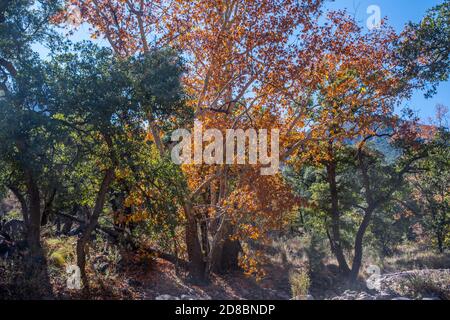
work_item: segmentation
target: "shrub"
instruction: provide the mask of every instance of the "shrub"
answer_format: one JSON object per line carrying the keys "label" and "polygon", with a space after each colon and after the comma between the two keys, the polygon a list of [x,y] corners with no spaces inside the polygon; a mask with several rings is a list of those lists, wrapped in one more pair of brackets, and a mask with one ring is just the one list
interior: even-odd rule
{"label": "shrub", "polygon": [[310,278],[308,273],[304,270],[300,270],[293,272],[290,276],[290,284],[293,297],[293,298],[302,299],[306,298],[308,294],[310,286]]}
{"label": "shrub", "polygon": [[58,251],[54,252],[50,255],[50,262],[54,265],[58,267],[64,267],[66,263],[66,260],[62,253]]}

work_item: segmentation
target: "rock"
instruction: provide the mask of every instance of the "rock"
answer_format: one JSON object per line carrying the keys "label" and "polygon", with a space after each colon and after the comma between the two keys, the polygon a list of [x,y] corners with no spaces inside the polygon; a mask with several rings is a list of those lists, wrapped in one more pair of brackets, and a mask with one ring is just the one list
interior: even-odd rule
{"label": "rock", "polygon": [[390,300],[404,301],[408,301],[412,300],[412,299],[405,297],[397,297]]}
{"label": "rock", "polygon": [[421,297],[433,298],[432,292],[421,292],[420,288],[414,288],[414,286],[410,286],[411,279],[419,279],[422,281],[426,282],[430,281],[441,289],[447,292],[445,281],[450,278],[450,270],[446,269],[425,269],[421,270],[412,270],[380,275],[379,281],[380,283],[380,288],[376,288],[382,295],[385,294],[395,297],[414,296]]}
{"label": "rock", "polygon": [[442,299],[435,297],[425,297],[423,298],[422,299],[422,300],[431,301],[439,301]]}
{"label": "rock", "polygon": [[185,294],[181,295],[180,300],[200,300],[200,298],[196,296],[190,295],[183,295]]}
{"label": "rock", "polygon": [[181,300],[177,297],[166,294],[162,295],[160,295],[155,298],[155,300]]}
{"label": "rock", "polygon": [[375,296],[373,296],[365,292],[362,292],[361,294],[360,292],[356,298],[356,300],[376,300]]}
{"label": "rock", "polygon": [[316,299],[311,295],[309,294],[305,296],[298,296],[291,299],[292,300],[299,300],[304,301],[309,300],[311,301]]}
{"label": "rock", "polygon": [[377,300],[377,296],[372,295],[366,292],[359,292],[348,290],[346,290],[342,295],[334,297],[330,300]]}

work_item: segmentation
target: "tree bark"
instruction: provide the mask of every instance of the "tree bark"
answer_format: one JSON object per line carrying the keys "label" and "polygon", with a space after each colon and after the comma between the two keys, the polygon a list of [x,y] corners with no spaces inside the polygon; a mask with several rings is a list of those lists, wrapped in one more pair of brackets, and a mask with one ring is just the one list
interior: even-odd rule
{"label": "tree bark", "polygon": [[152,115],[151,116],[151,113],[148,115],[149,127],[151,134],[152,135],[156,146],[161,157],[163,157],[165,152],[165,149],[160,137],[159,132]]}
{"label": "tree bark", "polygon": [[185,230],[185,237],[186,243],[189,262],[189,274],[191,278],[194,282],[203,282],[207,280],[205,276],[205,269],[206,267],[204,255],[202,250],[200,241],[198,235],[198,223],[192,208],[189,203],[185,203],[184,206],[185,215],[187,220]]}
{"label": "tree bark", "polygon": [[42,212],[41,222],[41,226],[43,226],[47,225],[49,218],[50,214],[51,215],[53,203],[57,193],[57,189],[55,188],[54,188],[49,198],[45,203],[44,208]]}
{"label": "tree bark", "polygon": [[331,247],[338,262],[340,271],[345,275],[347,275],[350,273],[350,269],[348,265],[342,248],[340,232],[340,219],[338,195],[337,185],[336,178],[336,163],[330,162],[327,166],[327,174],[330,191],[331,205],[330,213],[332,221],[331,229],[332,233],[331,242],[332,240]]}
{"label": "tree bark", "polygon": [[41,223],[40,193],[37,185],[34,179],[32,174],[29,170],[25,170],[26,182],[29,205],[28,208],[29,219],[27,229],[27,240],[31,255],[32,259],[37,258],[42,258],[41,253],[40,237]]}
{"label": "tree bark", "polygon": [[14,195],[18,200],[21,205],[21,209],[24,222],[25,226],[28,227],[29,219],[29,213],[28,206],[27,202],[25,198],[22,194],[19,189],[13,186],[9,186],[8,188],[12,191]]}
{"label": "tree bark", "polygon": [[41,213],[40,192],[32,173],[30,169],[24,169],[25,175],[27,191],[29,202],[28,210],[29,220],[26,228],[27,236],[27,241],[29,249],[29,260],[26,267],[28,276],[32,279],[32,285],[36,287],[34,289],[36,295],[42,298],[50,298],[54,295],[48,274],[46,257],[41,245]]}
{"label": "tree bark", "polygon": [[354,251],[354,256],[352,265],[352,269],[350,275],[350,280],[354,282],[357,280],[362,263],[363,249],[363,242],[366,231],[370,223],[373,213],[374,209],[370,207],[366,211],[362,222],[358,230],[355,238]]}
{"label": "tree bark", "polygon": [[233,227],[231,223],[225,216],[222,216],[218,229],[214,236],[211,246],[211,250],[207,259],[207,266],[206,273],[214,272],[219,274],[238,269],[238,256],[242,249],[239,240],[231,240],[230,237],[233,233]]}
{"label": "tree bark", "polygon": [[220,272],[225,273],[231,271],[240,269],[239,264],[239,255],[241,251],[242,253],[242,248],[241,244],[239,240],[233,240],[228,237],[225,241],[223,246],[222,255],[220,263]]}
{"label": "tree bark", "polygon": [[109,188],[114,178],[114,168],[109,168],[105,173],[104,177],[101,184],[96,200],[93,212],[87,225],[77,242],[77,264],[80,269],[81,274],[81,278],[83,282],[85,290],[89,292],[89,283],[88,278],[86,272],[86,247],[90,239],[92,233],[97,226],[99,216],[103,210],[106,199],[106,195]]}

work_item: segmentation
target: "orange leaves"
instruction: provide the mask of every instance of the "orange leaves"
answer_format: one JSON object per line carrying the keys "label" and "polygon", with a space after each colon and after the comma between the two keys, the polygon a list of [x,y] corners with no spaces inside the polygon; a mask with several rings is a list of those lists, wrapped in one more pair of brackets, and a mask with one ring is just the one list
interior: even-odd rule
{"label": "orange leaves", "polygon": [[[401,79],[398,79],[393,68],[395,60],[392,47],[392,43],[397,37],[393,30],[384,25],[380,30],[364,33],[354,20],[342,12],[331,12],[328,17],[331,22],[326,25],[317,27],[310,41],[308,51],[315,52],[314,56],[321,59],[313,59],[309,66],[309,76],[317,81],[308,83],[315,101],[309,112],[310,123],[309,134],[311,138],[306,148],[302,151],[301,158],[308,161],[317,162],[327,162],[333,160],[334,149],[340,147],[344,142],[360,138],[372,133],[387,119],[391,117],[395,104],[401,96]],[[304,83],[302,78],[298,83]]]}
{"label": "orange leaves", "polygon": [[171,19],[167,21],[165,27],[168,39],[174,39],[173,43],[189,55],[190,71],[185,84],[195,97],[197,111],[203,109],[218,110],[231,112],[240,100],[245,100],[250,92],[256,96],[267,94],[267,90],[273,90],[272,85],[265,84],[274,76],[290,65],[288,44],[290,36],[309,21],[310,16],[314,13],[320,1],[285,1],[262,0],[258,1],[213,0],[211,1],[176,1],[169,11]]}
{"label": "orange leaves", "polygon": [[261,266],[261,261],[265,260],[264,259],[264,254],[260,251],[255,251],[250,255],[250,250],[244,250],[245,253],[240,256],[239,261],[239,266],[244,270],[244,274],[248,276],[254,276],[258,282],[267,274]]}
{"label": "orange leaves", "polygon": [[[325,26],[317,23],[321,0],[174,0],[170,1],[158,0],[67,0],[81,9],[82,18],[92,26],[93,37],[104,36],[118,55],[127,56],[148,50],[161,44],[167,44],[181,51],[186,60],[187,70],[182,80],[187,97],[187,106],[193,109],[196,120],[201,120],[204,129],[214,128],[224,133],[226,129],[280,129],[281,162],[292,160],[297,154],[300,166],[306,161],[317,163],[333,161],[335,152],[344,142],[371,133],[379,122],[390,116],[399,91],[401,82],[392,70],[394,63],[391,45],[396,38],[395,32],[386,27],[365,34],[358,25],[343,12],[329,13]],[[283,226],[285,216],[302,203],[294,196],[281,175],[261,176],[258,165],[197,165],[182,166],[190,190],[196,196],[186,195],[194,208],[208,208],[200,213],[195,211],[193,216],[223,214],[233,222],[239,236],[254,239],[262,239],[270,228],[279,228]],[[146,219],[149,215],[143,208],[144,199],[160,191],[157,184],[150,190],[136,186],[125,201],[125,206],[134,208],[135,212],[132,219]],[[251,273],[255,273],[255,265],[249,257],[245,263]],[[148,135],[144,140],[151,141],[153,135]],[[207,179],[217,174],[217,178],[212,181]]]}
{"label": "orange leaves", "polygon": [[243,238],[248,237],[255,239],[265,235],[265,232],[274,228],[279,228],[283,227],[285,214],[300,204],[300,200],[293,195],[289,187],[285,184],[281,175],[267,176],[260,176],[259,171],[247,169],[247,172],[241,173],[239,184],[226,199],[223,204],[227,209],[227,213],[239,228],[239,233]]}
{"label": "orange leaves", "polygon": [[[132,55],[139,51],[148,51],[150,47],[158,42],[157,31],[157,23],[162,19],[162,15],[166,9],[167,1],[153,0],[149,1],[135,0],[67,0],[67,5],[72,5],[80,8],[83,20],[92,26],[92,37],[96,38],[101,35],[106,39],[117,54],[125,56]],[[155,39],[152,43],[149,42]]]}

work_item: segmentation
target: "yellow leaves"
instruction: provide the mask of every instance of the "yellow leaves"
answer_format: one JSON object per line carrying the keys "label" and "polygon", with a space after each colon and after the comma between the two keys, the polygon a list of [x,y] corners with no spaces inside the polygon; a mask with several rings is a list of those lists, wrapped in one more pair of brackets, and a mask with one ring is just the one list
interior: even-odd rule
{"label": "yellow leaves", "polygon": [[122,169],[117,169],[115,172],[116,179],[119,180],[124,180],[128,177],[132,175],[132,173],[130,169],[128,168],[124,168],[126,169],[120,168]]}
{"label": "yellow leaves", "polygon": [[133,222],[135,223],[144,221],[148,220],[150,215],[149,214],[146,210],[140,210],[130,215],[127,221],[128,222]]}
{"label": "yellow leaves", "polygon": [[135,201],[136,199],[131,196],[130,196],[126,198],[124,202],[124,206],[127,208],[129,208],[133,206],[134,204],[135,206]]}
{"label": "yellow leaves", "polygon": [[154,139],[152,134],[150,133],[152,132],[147,132],[144,140],[146,142],[154,142]]}
{"label": "yellow leaves", "polygon": [[266,271],[262,268],[261,263],[264,259],[264,254],[260,251],[250,251],[244,244],[244,252],[239,258],[239,266],[244,270],[244,274],[248,276],[253,276],[258,282],[262,280],[266,275]]}
{"label": "yellow leaves", "polygon": [[239,228],[243,234],[244,234],[249,238],[253,240],[257,240],[260,236],[260,234],[258,228],[249,224],[241,224],[239,227]]}

